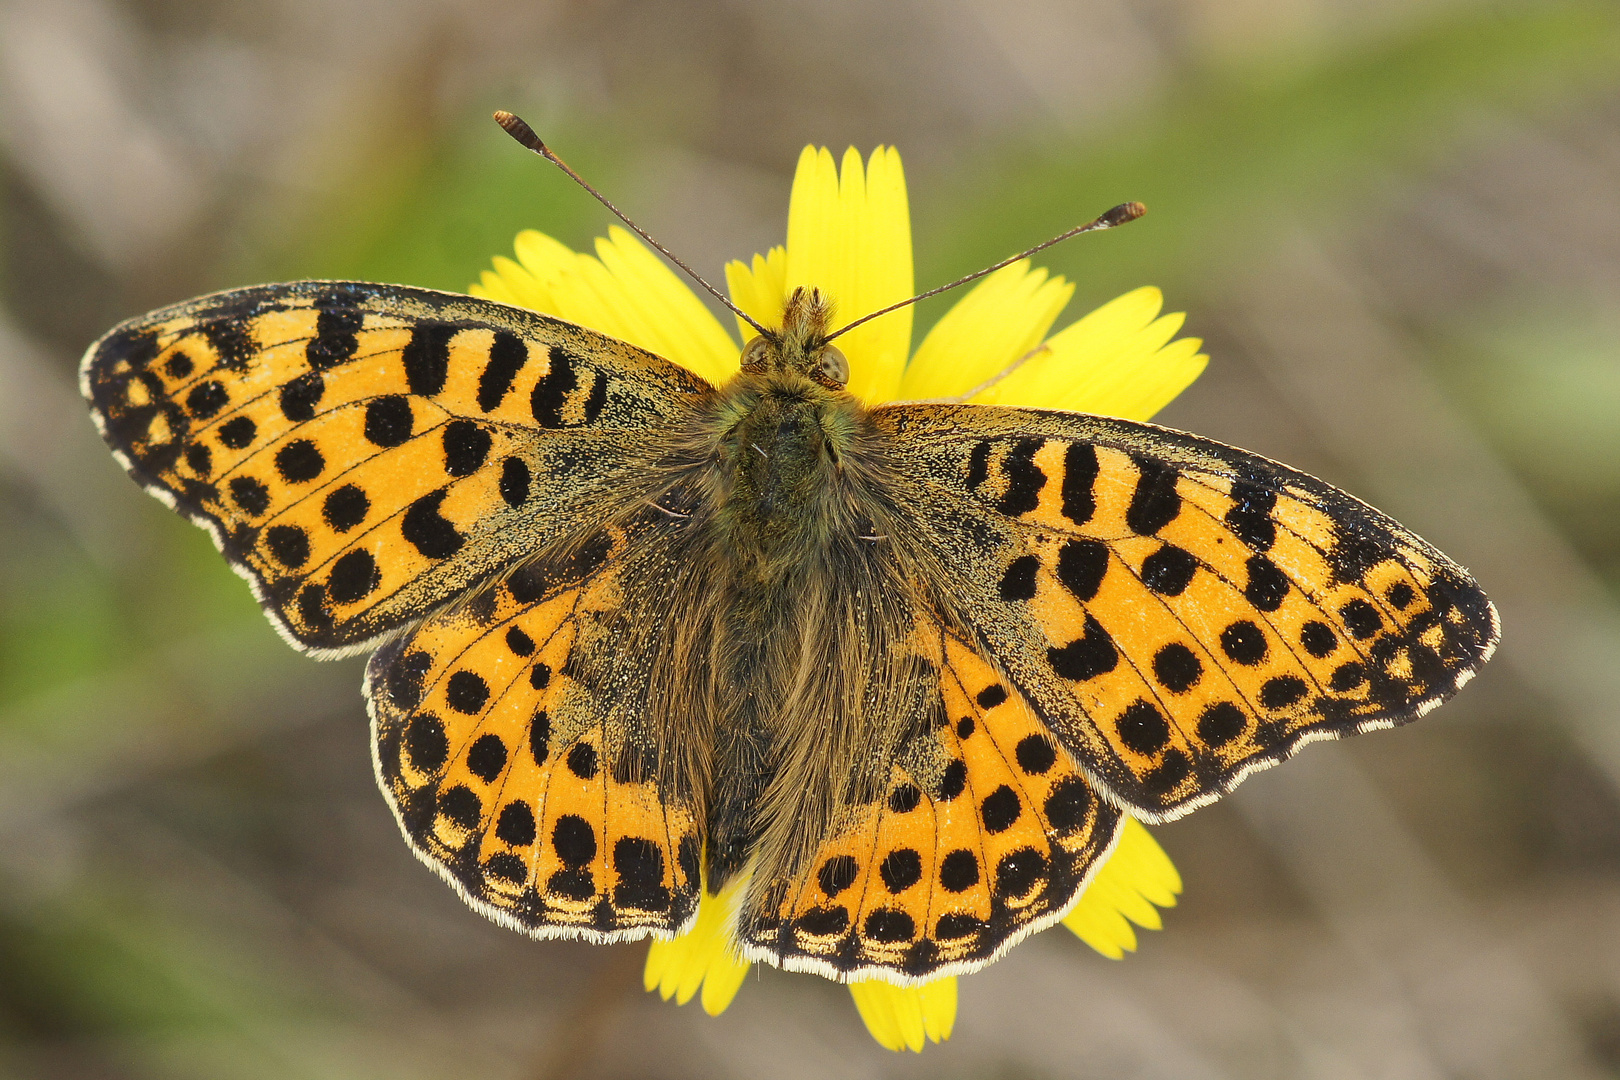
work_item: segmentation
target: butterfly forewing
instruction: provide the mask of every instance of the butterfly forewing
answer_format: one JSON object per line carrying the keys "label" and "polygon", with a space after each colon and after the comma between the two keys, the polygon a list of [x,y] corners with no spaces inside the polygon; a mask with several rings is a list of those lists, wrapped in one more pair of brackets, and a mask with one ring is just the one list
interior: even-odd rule
{"label": "butterfly forewing", "polygon": [[1229,790],[1247,773],[1280,761],[1302,743],[1410,721],[1454,692],[1488,658],[1497,638],[1496,614],[1468,573],[1416,536],[1351,496],[1302,473],[1218,443],[1145,425],[1068,413],[960,406],[899,406],[877,410],[903,474],[899,502],[941,564],[964,622],[1061,741],[1110,794],[1150,820],[1174,817]]}
{"label": "butterfly forewing", "polygon": [[582,528],[644,468],[648,435],[670,425],[708,386],[674,364],[582,328],[509,306],[427,290],[350,282],[299,282],[218,294],[160,310],[120,326],[90,348],[83,371],[84,388],[103,433],[133,476],[155,494],[210,529],[226,556],[250,579],[267,611],[292,641],[316,652],[352,651],[421,616],[495,571]]}

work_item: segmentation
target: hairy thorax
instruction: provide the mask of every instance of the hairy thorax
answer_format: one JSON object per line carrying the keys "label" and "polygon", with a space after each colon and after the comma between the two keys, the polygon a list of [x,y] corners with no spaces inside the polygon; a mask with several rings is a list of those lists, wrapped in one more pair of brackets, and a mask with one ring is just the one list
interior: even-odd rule
{"label": "hairy thorax", "polygon": [[849,451],[850,430],[859,420],[860,407],[849,395],[823,388],[798,375],[742,375],[726,388],[722,414],[736,416],[717,446],[720,508],[717,523],[722,541],[730,549],[739,585],[777,586],[824,558],[830,536],[848,519],[848,492],[840,489],[840,459]]}

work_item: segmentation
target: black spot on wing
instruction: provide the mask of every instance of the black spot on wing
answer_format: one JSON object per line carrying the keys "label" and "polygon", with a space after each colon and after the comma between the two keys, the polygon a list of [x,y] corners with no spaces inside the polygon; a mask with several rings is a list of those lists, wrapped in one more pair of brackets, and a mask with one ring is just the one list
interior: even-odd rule
{"label": "black spot on wing", "polygon": [[514,801],[508,803],[502,810],[497,820],[496,833],[498,839],[514,847],[524,847],[532,845],[537,835],[536,820],[532,809],[526,802]]}
{"label": "black spot on wing", "polygon": [[255,478],[247,476],[239,476],[231,479],[227,486],[233,502],[242,512],[255,517],[263,515],[268,509],[270,497],[269,490],[263,482]]}
{"label": "black spot on wing", "polygon": [[293,379],[279,388],[278,394],[280,409],[287,420],[297,423],[313,419],[316,408],[324,394],[325,385],[324,378],[319,372],[308,372]]}
{"label": "black spot on wing", "polygon": [[212,455],[208,446],[202,443],[193,443],[186,448],[185,457],[188,465],[199,477],[206,477],[210,474],[212,466]]}
{"label": "black spot on wing", "polygon": [[1197,733],[1199,738],[1213,747],[1218,748],[1232,741],[1242,734],[1248,723],[1247,716],[1241,708],[1232,702],[1223,701],[1212,704],[1204,709],[1197,722]]}
{"label": "black spot on wing", "polygon": [[443,766],[449,755],[449,743],[443,723],[438,717],[430,713],[419,713],[412,716],[406,727],[404,743],[410,764],[420,772],[433,773]]}
{"label": "black spot on wing", "polygon": [[1389,558],[1387,543],[1363,533],[1353,520],[1341,524],[1327,555],[1333,572],[1335,584],[1360,583],[1370,569]]}
{"label": "black spot on wing", "polygon": [[200,327],[202,334],[216,354],[218,366],[235,371],[242,371],[259,350],[247,331],[247,318],[242,315],[229,315],[222,318],[215,318],[204,322]]}
{"label": "black spot on wing", "polygon": [[364,434],[367,440],[378,447],[387,448],[399,446],[412,437],[414,418],[408,398],[403,395],[385,395],[368,402],[365,413]]}
{"label": "black spot on wing", "polygon": [[1167,689],[1175,693],[1184,693],[1198,682],[1203,672],[1202,661],[1182,642],[1171,642],[1158,650],[1153,659],[1152,665],[1156,680]]}
{"label": "black spot on wing", "polygon": [[310,547],[307,533],[300,527],[288,525],[276,525],[264,533],[266,546],[275,560],[287,568],[295,569],[303,565],[309,559]]}
{"label": "black spot on wing", "polygon": [[442,440],[446,472],[452,477],[465,477],[481,469],[494,440],[488,431],[476,423],[466,420],[454,420],[443,428]]}
{"label": "black spot on wing", "polygon": [[1098,594],[1107,572],[1110,554],[1106,545],[1099,541],[1087,538],[1066,541],[1059,550],[1057,569],[1058,580],[1080,601],[1090,601]]}
{"label": "black spot on wing", "polygon": [[1085,525],[1095,513],[1096,506],[1094,487],[1100,467],[1095,447],[1086,443],[1072,443],[1065,452],[1063,481],[1061,486],[1062,510],[1064,516],[1077,525]]}
{"label": "black spot on wing", "polygon": [[[606,375],[588,366],[560,345],[552,345],[549,350],[550,364],[546,374],[539,378],[531,394],[531,411],[537,423],[544,427],[554,428],[595,422],[605,404]],[[580,418],[576,420],[570,414],[571,402],[579,401]],[[581,390],[585,396],[579,400]]]}
{"label": "black spot on wing", "polygon": [[1305,623],[1301,629],[1300,636],[1301,644],[1312,657],[1322,658],[1332,654],[1338,646],[1337,637],[1329,625],[1319,620],[1312,620]]}
{"label": "black spot on wing", "polygon": [[488,413],[497,407],[507,394],[516,375],[528,360],[528,351],[522,340],[510,332],[502,330],[495,333],[486,364],[480,376],[477,397],[477,403],[483,412]]}
{"label": "black spot on wing", "polygon": [[1271,516],[1277,497],[1276,492],[1249,481],[1241,480],[1233,484],[1230,494],[1235,504],[1227,510],[1224,519],[1237,538],[1256,552],[1266,552],[1275,543],[1276,525]]}
{"label": "black spot on wing", "polygon": [[1271,612],[1278,609],[1287,595],[1290,587],[1290,581],[1280,568],[1266,556],[1257,554],[1249,557],[1246,564],[1247,581],[1244,588],[1244,597],[1260,611]]}
{"label": "black spot on wing", "polygon": [[486,733],[475,740],[468,752],[467,761],[469,771],[486,783],[491,783],[504,771],[508,756],[505,744],[499,737],[491,733]]}
{"label": "black spot on wing", "polygon": [[890,851],[879,864],[879,873],[887,890],[892,893],[900,893],[909,888],[920,880],[922,867],[920,853],[907,847]]}
{"label": "black spot on wing", "polygon": [[1261,628],[1251,620],[1237,620],[1227,626],[1220,634],[1220,642],[1223,652],[1234,662],[1248,666],[1258,665],[1266,656],[1268,651],[1267,640]]}
{"label": "black spot on wing", "polygon": [[908,940],[915,935],[915,925],[911,916],[905,912],[898,909],[879,908],[870,912],[864,922],[862,929],[865,936],[879,942],[888,943]]}
{"label": "black spot on wing", "polygon": [[1015,559],[1008,566],[1004,572],[998,588],[1000,597],[1005,601],[1025,601],[1033,598],[1036,592],[1036,576],[1041,564],[1036,556],[1026,554]]}
{"label": "black spot on wing", "polygon": [[446,684],[446,699],[451,708],[466,715],[476,715],[484,707],[490,696],[490,690],[486,681],[479,675],[469,670],[461,669],[451,674]]}
{"label": "black spot on wing", "polygon": [[370,511],[370,502],[363,489],[354,484],[346,484],[331,491],[323,500],[322,511],[323,520],[335,531],[341,533],[348,531],[363,521]]}
{"label": "black spot on wing", "polygon": [[339,286],[317,296],[314,305],[318,311],[315,336],[306,344],[306,359],[312,370],[319,371],[332,367],[349,359],[357,349],[357,335],[363,324],[363,312],[358,304],[360,297],[352,287]]}
{"label": "black spot on wing", "polygon": [[413,394],[430,396],[442,392],[447,376],[449,361],[449,345],[458,328],[448,323],[422,323],[412,328],[410,340],[403,351],[403,359],[408,385]]}
{"label": "black spot on wing", "polygon": [[516,507],[521,506],[529,497],[531,477],[528,465],[519,457],[506,457],[502,464],[502,473],[499,483],[499,490],[503,499],[509,506]]}
{"label": "black spot on wing", "polygon": [[599,767],[599,758],[595,747],[589,743],[581,742],[576,744],[570,749],[566,761],[569,770],[579,779],[588,780],[595,778]]}
{"label": "black spot on wing", "polygon": [[590,823],[578,815],[566,814],[558,818],[553,828],[552,843],[557,855],[566,865],[577,867],[591,862],[595,857],[597,849],[596,833]]}
{"label": "black spot on wing", "polygon": [[1340,615],[1351,635],[1359,640],[1364,640],[1378,633],[1384,624],[1382,618],[1376,609],[1367,601],[1357,598],[1349,601],[1340,608]]}
{"label": "black spot on wing", "polygon": [[1042,735],[1037,734],[1027,736],[1020,740],[1015,748],[1015,758],[1021,770],[1029,775],[1041,775],[1048,771],[1057,760],[1056,751],[1051,741]]}
{"label": "black spot on wing", "polygon": [[974,445],[969,454],[966,482],[969,490],[976,490],[988,477],[988,465],[992,444],[988,441],[980,441]]}
{"label": "black spot on wing", "polygon": [[438,510],[447,492],[444,488],[413,501],[407,510],[401,526],[402,535],[424,556],[435,559],[447,558],[461,548],[465,539]]}
{"label": "black spot on wing", "polygon": [[818,884],[824,894],[829,897],[835,896],[852,885],[858,877],[860,869],[858,862],[850,855],[839,855],[828,859],[818,870],[817,877]]}
{"label": "black spot on wing", "polygon": [[217,414],[229,401],[229,394],[218,380],[208,380],[193,387],[187,396],[186,407],[193,417],[199,420],[206,420]]}
{"label": "black spot on wing", "polygon": [[977,884],[980,879],[980,870],[977,858],[972,851],[965,849],[957,849],[950,852],[940,861],[939,878],[942,887],[948,892],[959,893]]}
{"label": "black spot on wing", "polygon": [[299,439],[288,443],[278,450],[274,458],[276,469],[283,479],[290,483],[303,483],[318,477],[325,468],[325,459],[311,440]]}
{"label": "black spot on wing", "polygon": [[375,559],[369,551],[364,549],[355,549],[338,558],[334,564],[328,579],[328,589],[331,600],[343,604],[356,603],[376,589],[382,578]]}
{"label": "black spot on wing", "polygon": [[1172,544],[1165,544],[1144,561],[1141,574],[1142,583],[1158,595],[1177,596],[1184,592],[1192,580],[1198,568],[1198,563],[1194,556],[1183,549]]}
{"label": "black spot on wing", "polygon": [[664,851],[651,839],[635,837],[624,837],[615,841],[613,851],[613,866],[619,880],[613,891],[614,901],[617,906],[649,911],[662,911],[670,906],[670,892],[664,885]]}
{"label": "black spot on wing", "polygon": [[1119,660],[1118,651],[1109,634],[1095,618],[1087,613],[1082,635],[1062,647],[1051,647],[1048,651],[1048,659],[1053,669],[1060,677],[1076,681],[1084,681],[1114,670]]}
{"label": "black spot on wing", "polygon": [[1152,535],[1175,519],[1181,511],[1181,498],[1176,489],[1177,473],[1169,465],[1152,459],[1134,458],[1140,474],[1126,513],[1126,525],[1139,535]]}
{"label": "black spot on wing", "polygon": [[1139,699],[1122,712],[1116,722],[1116,729],[1123,744],[1135,753],[1145,756],[1153,756],[1169,744],[1170,726],[1163,714],[1154,704]]}
{"label": "black spot on wing", "polygon": [[1017,442],[1002,460],[1002,470],[1007,487],[995,506],[1001,513],[1017,517],[1036,508],[1040,494],[1047,480],[1046,474],[1032,460],[1044,442],[1040,439],[1024,439]]}
{"label": "black spot on wing", "polygon": [[218,430],[217,436],[221,444],[230,449],[243,449],[252,443],[257,431],[254,421],[246,416],[238,416],[222,424]]}

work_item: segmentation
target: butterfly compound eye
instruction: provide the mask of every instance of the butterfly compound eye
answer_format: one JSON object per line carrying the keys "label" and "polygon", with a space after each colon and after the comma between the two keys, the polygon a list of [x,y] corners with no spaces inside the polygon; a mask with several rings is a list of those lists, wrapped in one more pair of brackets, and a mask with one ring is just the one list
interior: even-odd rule
{"label": "butterfly compound eye", "polygon": [[816,373],[819,381],[840,389],[847,383],[849,376],[849,365],[846,357],[836,346],[826,345],[821,351]]}
{"label": "butterfly compound eye", "polygon": [[741,355],[741,367],[744,371],[757,372],[762,372],[766,369],[770,345],[767,339],[763,336],[755,336],[745,347]]}

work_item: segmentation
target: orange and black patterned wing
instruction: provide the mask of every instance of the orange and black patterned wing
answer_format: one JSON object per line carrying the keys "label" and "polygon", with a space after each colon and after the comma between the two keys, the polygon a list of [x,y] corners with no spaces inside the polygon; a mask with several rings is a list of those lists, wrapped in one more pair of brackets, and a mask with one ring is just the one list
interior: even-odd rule
{"label": "orange and black patterned wing", "polygon": [[932,613],[919,613],[916,632],[906,646],[933,683],[919,699],[921,714],[890,765],[886,791],[872,804],[848,807],[832,832],[819,846],[801,878],[741,916],[737,933],[747,955],[776,965],[844,980],[874,977],[908,982],[976,970],[1065,914],[1113,847],[1121,812],[1099,798],[1070,753],[1056,742],[1019,693],[966,640],[948,631]]}
{"label": "orange and black patterned wing", "polygon": [[608,509],[634,499],[656,434],[678,424],[709,386],[674,364],[589,330],[507,305],[415,288],[348,282],[296,282],[221,293],[160,310],[122,324],[91,347],[82,366],[82,387],[105,439],[133,477],[157,497],[208,530],[286,637],[301,648],[324,656],[361,651],[504,567],[577,532]]}
{"label": "orange and black patterned wing", "polygon": [[603,942],[676,932],[696,914],[701,846],[696,793],[669,756],[679,752],[656,726],[657,648],[647,645],[671,638],[668,575],[693,508],[671,514],[667,496],[664,511],[653,506],[520,567],[498,583],[430,617],[410,633],[381,647],[369,662],[366,688],[373,721],[374,759],[380,784],[413,850],[488,918],[538,937],[577,937]]}
{"label": "orange and black patterned wing", "polygon": [[1385,515],[1313,477],[1244,451],[1154,426],[1078,414],[976,406],[894,406],[872,414],[892,438],[900,520],[916,523],[911,542],[937,556],[939,586],[996,664],[1095,783],[1146,820],[1172,819],[1229,791],[1247,774],[1283,760],[1304,743],[1410,722],[1453,693],[1489,658],[1499,636],[1496,612],[1467,571]]}

